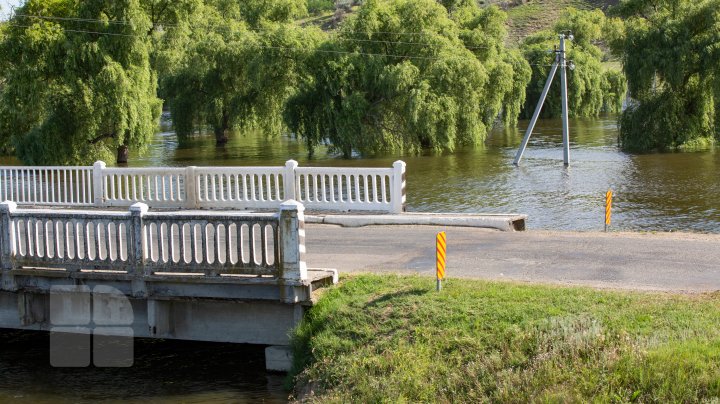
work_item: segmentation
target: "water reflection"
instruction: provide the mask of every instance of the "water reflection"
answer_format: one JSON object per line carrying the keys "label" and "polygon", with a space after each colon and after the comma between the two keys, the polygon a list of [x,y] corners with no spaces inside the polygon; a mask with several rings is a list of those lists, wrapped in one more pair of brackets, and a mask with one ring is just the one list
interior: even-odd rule
{"label": "water reflection", "polygon": [[49,365],[49,333],[0,329],[0,401],[43,403],[146,402],[160,403],[193,402],[203,403],[252,402],[278,403],[287,401],[287,394],[283,389],[283,376],[265,373],[263,348],[245,345],[163,340],[135,339],[135,365],[130,368],[54,368]]}

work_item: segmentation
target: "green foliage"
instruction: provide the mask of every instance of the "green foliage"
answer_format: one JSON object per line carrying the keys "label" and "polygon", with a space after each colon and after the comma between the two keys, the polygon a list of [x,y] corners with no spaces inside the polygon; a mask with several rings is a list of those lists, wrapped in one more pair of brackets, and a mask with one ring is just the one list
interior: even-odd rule
{"label": "green foliage", "polygon": [[[601,62],[604,53],[595,43],[603,37],[606,19],[601,10],[585,11],[568,7],[552,30],[539,32],[525,39],[521,47],[524,56],[534,67],[523,114],[526,118],[531,116],[539,99],[555,56],[554,52],[547,52],[558,47],[558,34],[565,31],[571,31],[574,36],[574,41],[566,41],[566,58],[575,64],[576,70],[567,70],[568,84],[568,101],[570,116],[581,117],[592,117],[604,112],[617,112],[621,109],[626,90],[626,81],[615,71],[605,71]],[[559,73],[554,81],[542,112],[543,117],[556,117],[562,115]]]}
{"label": "green foliage", "polygon": [[307,5],[307,9],[310,14],[319,14],[324,12],[333,11],[335,8],[335,0],[308,0]]}
{"label": "green foliage", "polygon": [[435,292],[435,279],[428,277],[381,275],[365,275],[343,280],[339,286],[325,292],[294,333],[294,379],[298,392],[311,387],[315,395],[295,397],[308,402],[629,402],[709,402],[720,396],[720,304],[715,295],[696,295],[690,296],[646,293],[599,291],[586,288],[566,288],[454,279],[447,280],[441,293]]}
{"label": "green foliage", "polygon": [[[303,56],[323,37],[317,29],[305,29],[285,22],[297,8],[287,7],[294,2],[276,2],[261,15],[252,9],[261,5],[258,1],[243,3],[232,2],[204,5],[187,22],[187,29],[181,28],[167,38],[171,43],[159,58],[159,65],[163,66],[162,91],[170,108],[178,136],[184,137],[207,125],[213,128],[220,143],[227,141],[227,132],[234,127],[257,127],[271,133],[279,133],[282,127],[282,111],[286,100],[303,78]],[[210,29],[192,29],[202,22]],[[253,24],[261,24],[261,30],[251,30]],[[277,17],[280,22],[269,21]]]}
{"label": "green foliage", "polygon": [[631,95],[637,102],[626,110],[621,119],[620,137],[624,148],[634,151],[661,150],[677,148],[696,148],[700,145],[712,145],[720,136],[720,106],[718,102],[720,91],[720,0],[657,0],[652,2],[635,0],[621,2],[618,12],[627,18],[624,31],[611,42],[614,49],[622,57]]}
{"label": "green foliage", "polygon": [[[265,22],[273,22],[288,23],[307,14],[307,0],[243,0],[241,1],[230,1],[231,4],[236,3],[239,5],[239,10],[243,20],[253,27],[259,27]],[[220,0],[221,3],[229,0]]]}
{"label": "green foliage", "polygon": [[[98,159],[112,160],[115,151],[123,145],[141,149],[153,135],[161,105],[156,95],[156,77],[150,68],[149,59],[150,44],[147,35],[151,27],[151,22],[137,0],[95,0],[89,1],[55,0],[51,1],[29,0],[17,14],[44,15],[85,19],[86,21],[47,20],[15,16],[4,29],[5,34],[0,43],[0,62],[5,80],[0,100],[0,138],[4,145],[14,145],[16,154],[24,163],[38,165],[88,163]],[[87,21],[96,19],[106,21],[126,21],[127,25]],[[100,34],[76,32],[72,30],[94,31]]]}
{"label": "green foliage", "polygon": [[494,8],[479,9],[473,2],[457,9],[457,14],[449,15],[446,9],[433,0],[410,1],[406,0],[378,1],[367,1],[342,27],[337,34],[322,45],[308,63],[312,77],[288,103],[286,120],[291,130],[303,137],[311,148],[325,142],[348,158],[353,152],[368,153],[391,150],[418,150],[422,148],[452,150],[458,146],[477,144],[483,140],[502,110],[508,123],[515,121],[518,107],[522,103],[529,70],[526,63],[516,54],[506,51],[502,44],[505,36],[503,13]]}

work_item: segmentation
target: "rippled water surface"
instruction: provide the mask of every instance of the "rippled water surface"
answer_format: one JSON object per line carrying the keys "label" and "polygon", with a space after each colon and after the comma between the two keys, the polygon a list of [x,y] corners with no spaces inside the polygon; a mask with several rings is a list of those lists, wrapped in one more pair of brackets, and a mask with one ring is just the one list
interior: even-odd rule
{"label": "rippled water surface", "polygon": [[496,129],[483,146],[461,150],[451,154],[395,155],[345,160],[319,149],[311,160],[303,144],[287,137],[269,137],[254,133],[238,134],[224,147],[215,147],[213,136],[198,136],[181,145],[172,131],[158,134],[148,154],[131,162],[135,166],[170,165],[280,165],[292,157],[303,165],[344,166],[390,166],[395,159],[407,161],[408,210],[425,212],[522,213],[529,215],[528,227],[533,228],[573,230],[593,230],[602,228],[604,220],[604,194],[610,187],[615,191],[613,222],[615,228],[628,230],[720,232],[720,154],[714,151],[633,155],[621,152],[617,145],[616,118],[571,120],[571,165],[567,168],[562,165],[561,120],[540,120],[520,167],[511,164],[527,123],[522,121],[517,129]]}

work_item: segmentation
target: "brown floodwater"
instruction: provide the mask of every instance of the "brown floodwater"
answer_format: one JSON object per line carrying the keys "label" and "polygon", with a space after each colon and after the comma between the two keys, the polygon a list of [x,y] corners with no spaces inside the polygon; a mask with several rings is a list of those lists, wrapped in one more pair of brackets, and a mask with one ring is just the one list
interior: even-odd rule
{"label": "brown floodwater", "polygon": [[301,165],[390,167],[393,161],[401,159],[407,162],[408,211],[427,212],[505,213],[521,213],[529,215],[528,227],[538,229],[573,230],[598,230],[603,228],[605,192],[609,189],[615,191],[612,228],[626,230],[720,232],[720,153],[714,151],[663,153],[632,155],[620,151],[617,142],[617,126],[614,116],[596,119],[571,119],[571,163],[569,167],[562,166],[561,120],[540,120],[519,168],[513,166],[512,161],[528,122],[521,122],[516,129],[497,128],[483,145],[450,153],[427,152],[419,155],[399,155],[357,156],[349,160],[340,158],[321,147],[311,159],[304,144],[288,136],[268,136],[255,132],[234,135],[226,146],[216,147],[212,135],[197,136],[181,144],[172,131],[158,133],[146,156],[132,158],[130,166],[243,165],[280,165],[289,159],[298,160]]}

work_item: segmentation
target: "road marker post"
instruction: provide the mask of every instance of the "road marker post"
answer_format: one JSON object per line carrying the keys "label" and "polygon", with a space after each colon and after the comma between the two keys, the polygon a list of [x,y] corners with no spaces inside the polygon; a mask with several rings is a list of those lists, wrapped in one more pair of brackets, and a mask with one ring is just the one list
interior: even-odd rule
{"label": "road marker post", "polygon": [[437,292],[441,291],[442,287],[442,281],[445,277],[446,261],[446,232],[442,231],[437,234],[436,239],[436,266],[437,288]]}
{"label": "road marker post", "polygon": [[613,192],[611,188],[610,190],[608,190],[606,194],[605,211],[605,232],[607,232],[611,224],[612,208],[612,207]]}

